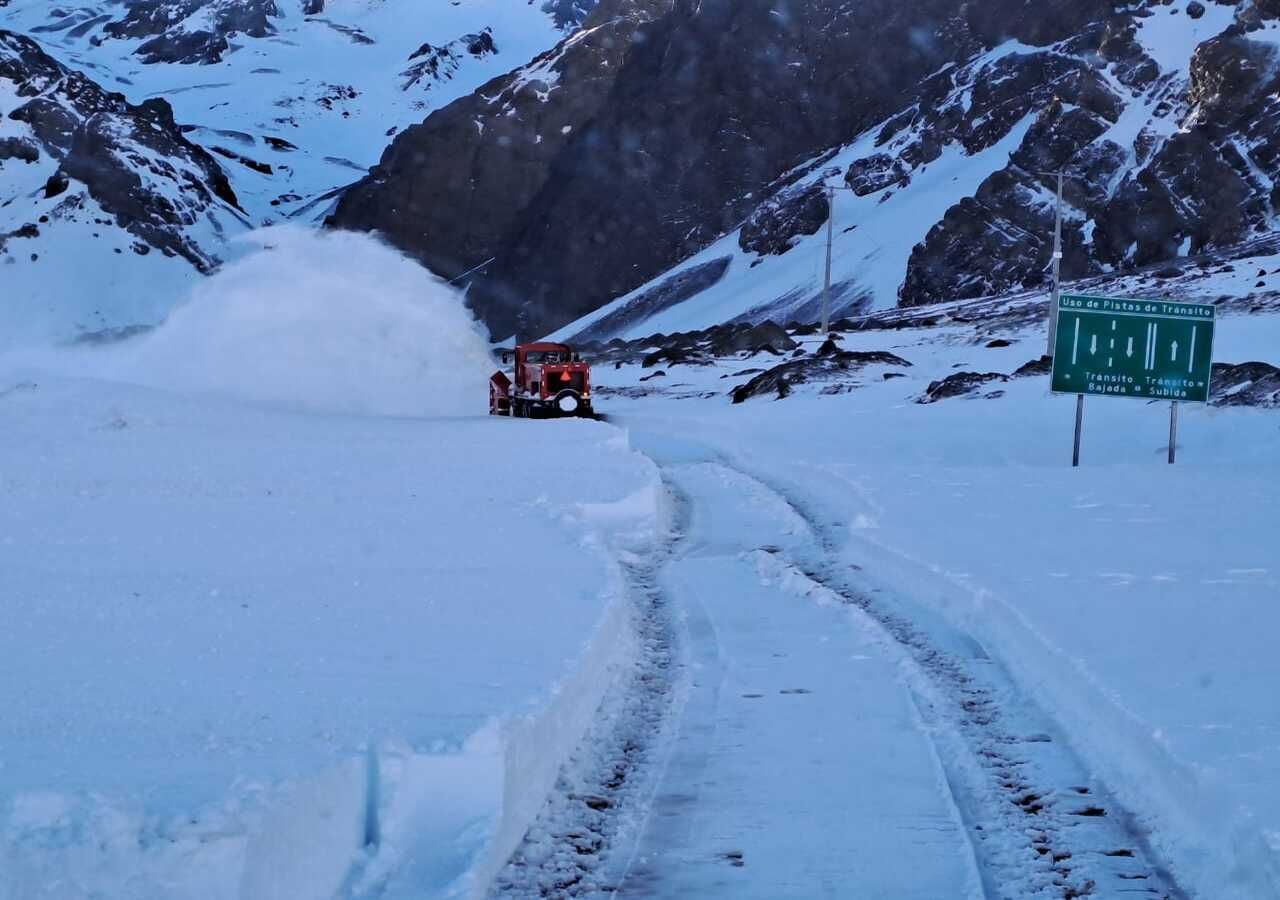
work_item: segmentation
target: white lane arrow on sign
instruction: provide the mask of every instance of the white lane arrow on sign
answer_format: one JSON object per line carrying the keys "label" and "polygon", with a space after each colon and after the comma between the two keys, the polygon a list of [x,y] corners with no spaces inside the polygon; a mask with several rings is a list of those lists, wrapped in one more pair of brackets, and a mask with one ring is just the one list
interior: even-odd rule
{"label": "white lane arrow on sign", "polygon": [[1171,362],[1176,362],[1177,360],[1179,343],[1176,340],[1171,343]]}
{"label": "white lane arrow on sign", "polygon": [[1129,336],[1128,340],[1126,353],[1127,357],[1132,358],[1134,351],[1134,338]]}

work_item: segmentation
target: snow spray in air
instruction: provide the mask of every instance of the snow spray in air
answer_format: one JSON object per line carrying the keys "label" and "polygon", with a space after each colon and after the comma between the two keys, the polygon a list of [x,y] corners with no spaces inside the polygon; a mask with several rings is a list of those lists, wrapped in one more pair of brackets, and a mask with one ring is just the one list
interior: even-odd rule
{"label": "snow spray in air", "polygon": [[493,363],[486,336],[463,303],[462,295],[413,261],[372,237],[348,232],[319,233],[295,228],[270,228],[245,237],[256,248],[197,286],[190,298],[150,335],[119,349],[108,374],[127,380],[181,391],[216,394],[266,405],[317,412],[393,416],[453,416],[477,413]]}

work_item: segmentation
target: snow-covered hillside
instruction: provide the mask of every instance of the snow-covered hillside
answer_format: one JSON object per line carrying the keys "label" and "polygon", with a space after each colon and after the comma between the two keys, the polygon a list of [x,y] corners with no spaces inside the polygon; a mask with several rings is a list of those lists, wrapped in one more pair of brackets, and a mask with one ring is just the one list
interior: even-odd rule
{"label": "snow-covered hillside", "polygon": [[[943,70],[921,87],[922,98],[843,146],[826,151],[781,177],[748,220],[662,275],[556,333],[596,339],[703,328],[734,319],[813,322],[819,318],[825,263],[827,205],[821,188],[834,187],[833,317],[1047,286],[1052,246],[1055,179],[1044,173],[1066,169],[1065,262],[1068,277],[1101,276],[1206,255],[1209,260],[1273,228],[1268,116],[1253,98],[1271,78],[1280,27],[1274,20],[1240,24],[1250,13],[1236,5],[1209,3],[1194,17],[1179,3],[1154,6],[1124,28],[1116,24],[1114,44],[1100,58],[1086,36],[1041,48],[1013,40]],[[1187,147],[1198,128],[1208,135],[1203,146]],[[1231,52],[1246,57],[1239,65],[1214,58]],[[1219,121],[1229,108],[1238,119]]]}
{"label": "snow-covered hillside", "polygon": [[[283,220],[318,225],[339,189],[364,176],[397,131],[537,55],[575,27],[587,5],[534,4],[487,0],[432,4],[410,3],[228,0],[220,3],[152,4],[76,3],[51,5],[43,0],[14,0],[0,8],[0,30],[25,35],[68,71],[134,105],[168,103],[181,136],[208,155],[228,181],[227,202],[181,211],[169,229],[211,266],[237,252],[228,242],[250,228]],[[93,170],[67,171],[66,160],[79,128],[96,127],[96,107],[75,96],[84,125],[58,120],[66,147],[43,138],[39,125],[53,114],[40,107],[26,117],[37,133],[10,115],[39,94],[59,94],[59,76],[38,72],[16,55],[0,69],[0,140],[36,141],[37,161],[0,150],[0,251],[7,302],[0,309],[0,343],[146,324],[154,324],[200,275],[157,242],[138,236],[118,209],[101,208]],[[163,148],[146,146],[144,125],[115,127],[116,151],[156,194],[147,204],[183,203],[166,170],[182,164]],[[56,197],[46,197],[45,182],[62,170],[69,183]],[[15,50],[0,44],[0,64]],[[88,144],[83,152],[93,160],[99,148]]]}

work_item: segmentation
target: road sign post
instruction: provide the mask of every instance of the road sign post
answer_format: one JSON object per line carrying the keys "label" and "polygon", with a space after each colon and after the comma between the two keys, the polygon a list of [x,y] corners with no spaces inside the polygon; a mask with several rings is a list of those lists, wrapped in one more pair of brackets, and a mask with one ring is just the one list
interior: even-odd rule
{"label": "road sign post", "polygon": [[1051,391],[1078,395],[1075,463],[1079,457],[1079,440],[1084,396],[1093,395],[1148,400],[1169,400],[1173,404],[1171,412],[1169,462],[1176,460],[1177,405],[1181,402],[1206,403],[1209,397],[1217,309],[1210,305],[1166,301],[1063,295],[1058,299]]}
{"label": "road sign post", "polygon": [[1084,406],[1084,394],[1077,395],[1077,403],[1074,438],[1073,461],[1073,467],[1079,467],[1081,454],[1081,446]]}

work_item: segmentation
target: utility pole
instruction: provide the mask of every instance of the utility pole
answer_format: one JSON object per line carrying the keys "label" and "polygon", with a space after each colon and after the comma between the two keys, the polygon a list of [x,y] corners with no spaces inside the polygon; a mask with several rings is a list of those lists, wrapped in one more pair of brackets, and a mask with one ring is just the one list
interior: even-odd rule
{"label": "utility pole", "polygon": [[1056,172],[1057,184],[1057,197],[1055,217],[1055,232],[1052,265],[1053,269],[1053,285],[1048,314],[1049,318],[1047,350],[1045,355],[1054,357],[1057,337],[1057,314],[1060,297],[1061,280],[1061,262],[1063,257],[1062,238],[1062,213],[1064,178],[1064,172]]}
{"label": "utility pole", "polygon": [[835,187],[827,185],[827,197],[829,205],[829,214],[828,218],[825,273],[822,306],[822,319],[821,326],[824,339],[830,330],[830,303],[832,264],[834,233],[834,217]]}

